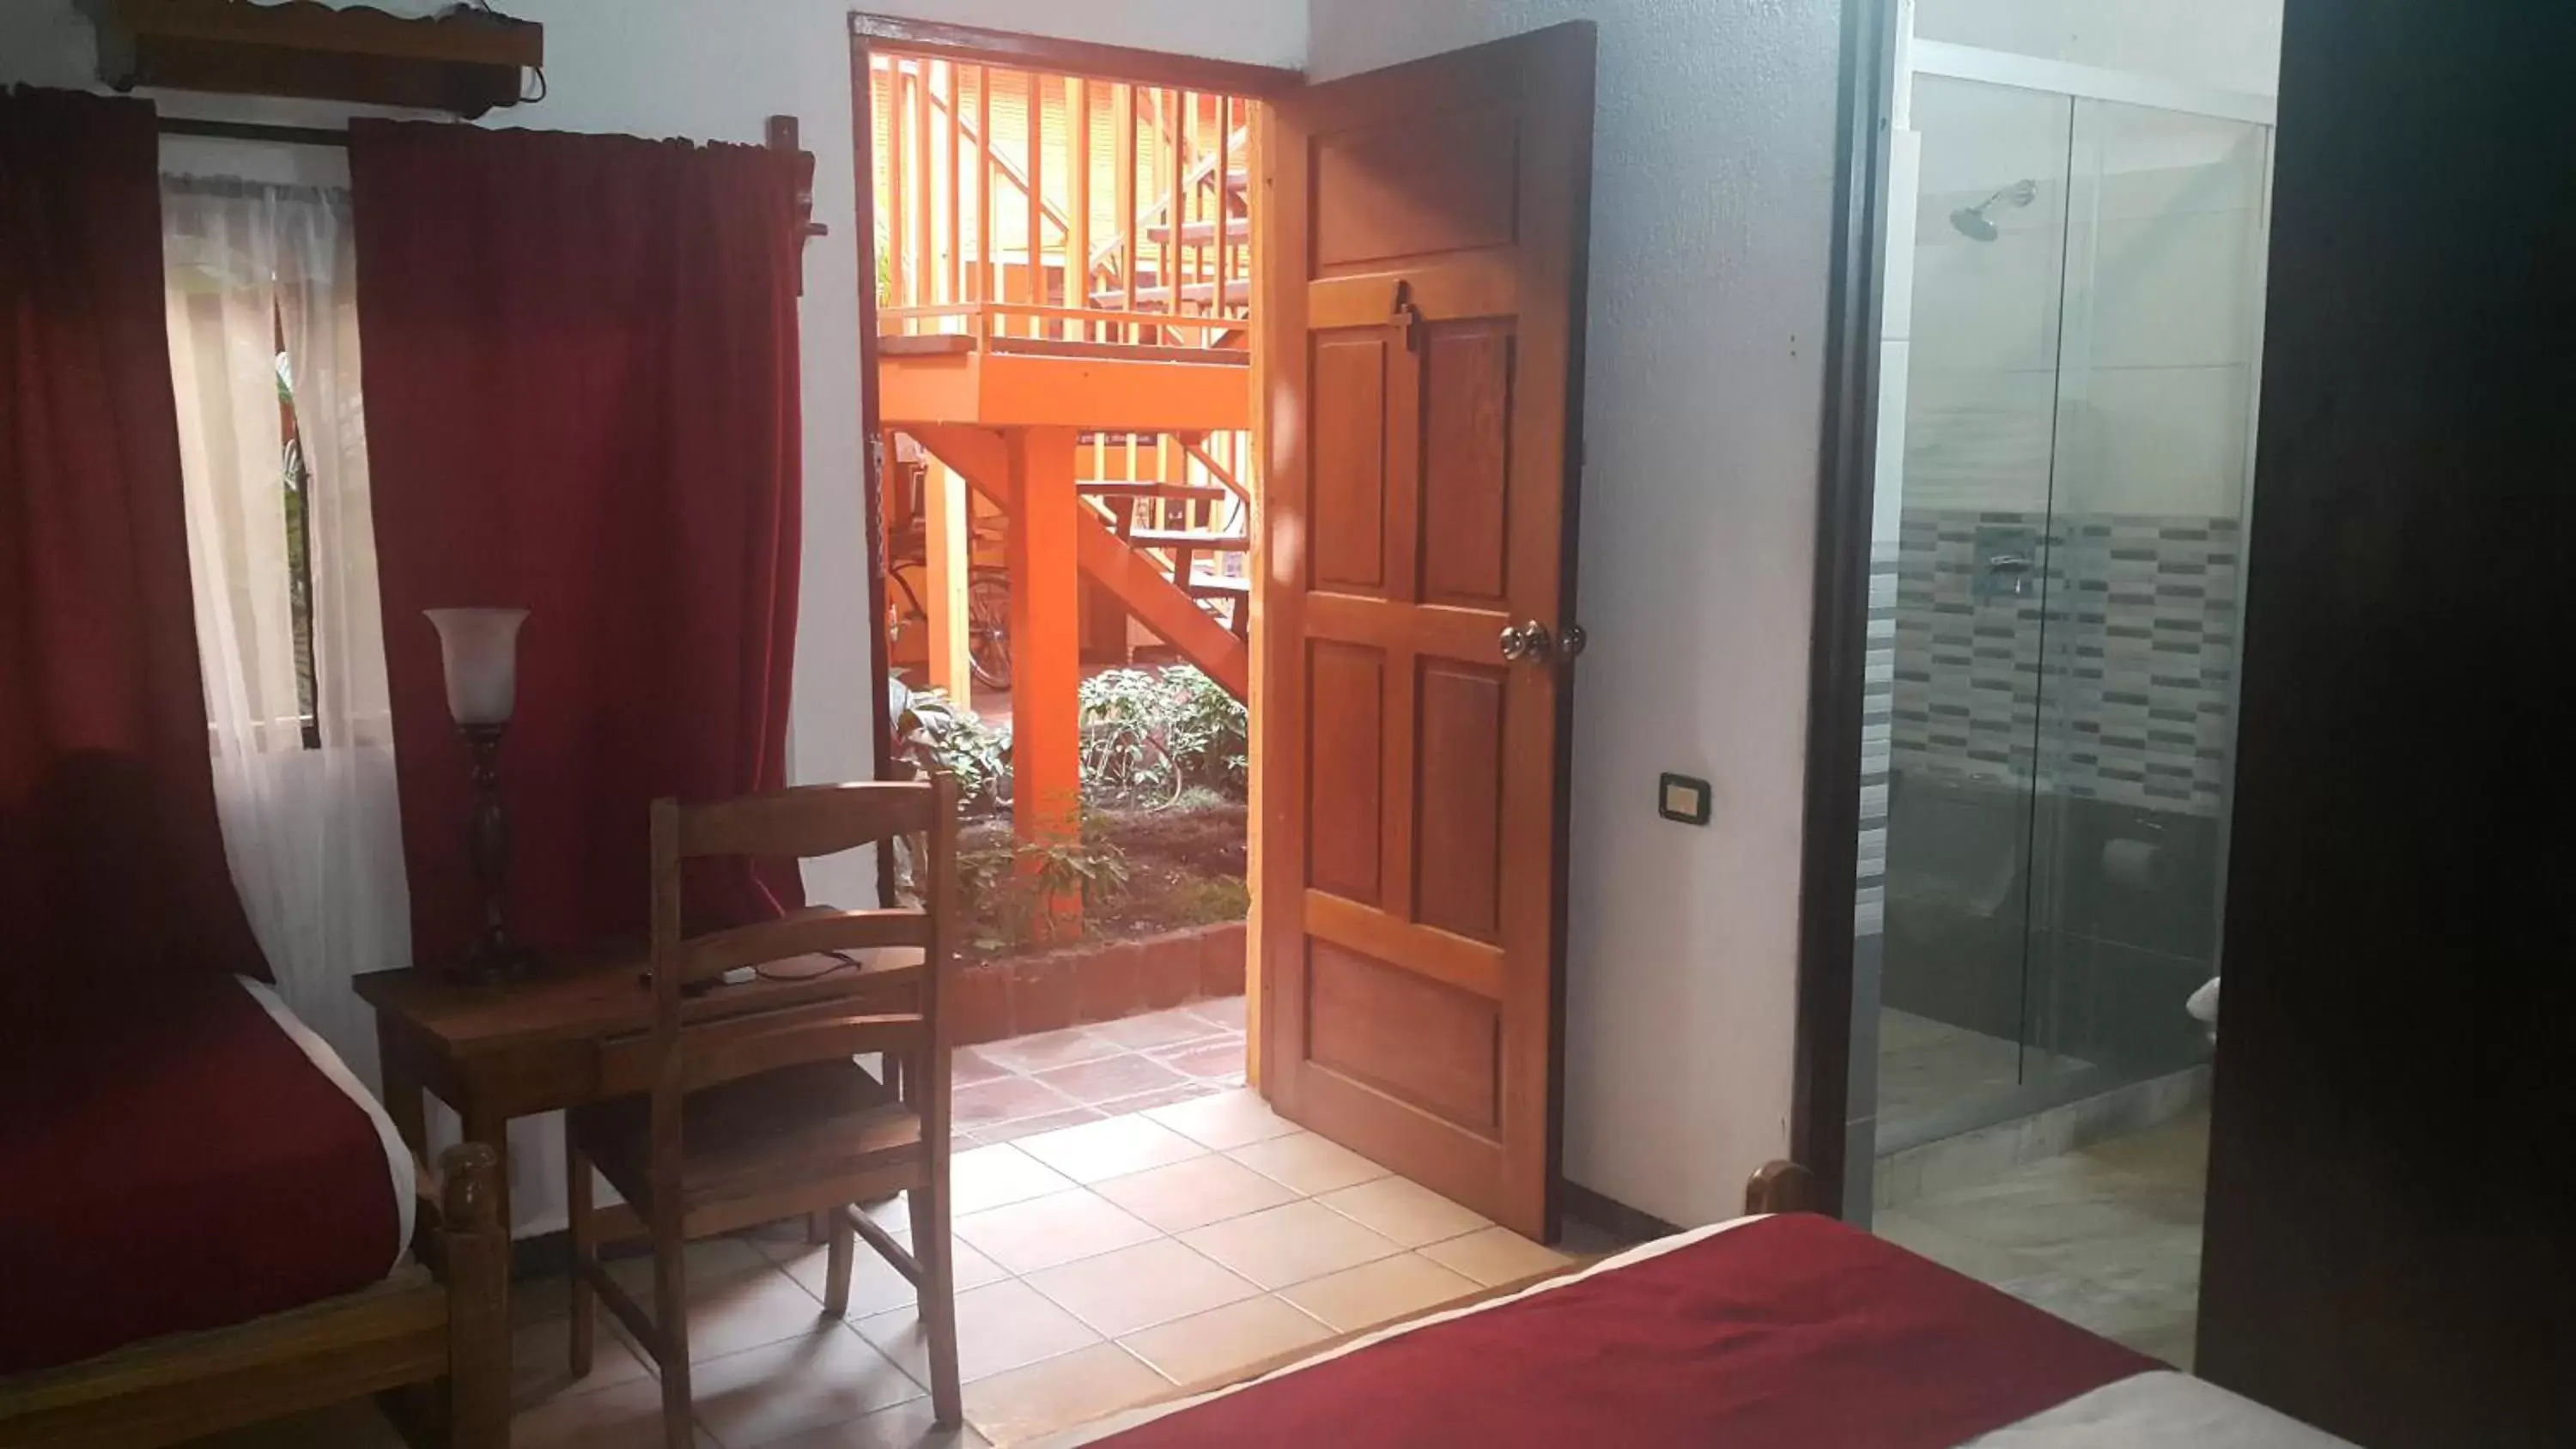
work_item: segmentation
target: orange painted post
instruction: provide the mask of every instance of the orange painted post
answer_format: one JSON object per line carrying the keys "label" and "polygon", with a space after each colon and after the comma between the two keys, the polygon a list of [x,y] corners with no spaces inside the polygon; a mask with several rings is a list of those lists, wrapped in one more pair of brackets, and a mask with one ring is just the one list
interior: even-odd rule
{"label": "orange painted post", "polygon": [[933,248],[933,224],[936,201],[930,116],[931,62],[926,59],[915,61],[910,86],[911,113],[907,124],[912,150],[908,175],[916,194],[909,209],[912,227],[907,271],[914,305],[927,305],[937,302],[934,290],[937,270]]}
{"label": "orange painted post", "polygon": [[885,196],[886,204],[884,253],[887,282],[883,295],[886,302],[899,307],[907,302],[906,211],[907,191],[905,125],[906,115],[905,76],[901,59],[889,59],[886,77]]}
{"label": "orange painted post", "polygon": [[925,480],[924,534],[926,555],[924,608],[928,616],[928,670],[932,684],[962,707],[972,708],[973,680],[971,672],[969,591],[972,520],[965,479],[935,457],[929,459]]}
{"label": "orange painted post", "polygon": [[[1072,428],[1017,428],[1007,432],[1006,447],[1011,514],[1008,538],[1012,678],[1014,833],[1023,845],[1079,837],[1080,548],[1076,478],[1077,433]],[[1080,919],[1079,898],[1049,901],[1047,910],[1059,935]]]}
{"label": "orange painted post", "polygon": [[[1068,234],[1065,246],[1065,277],[1062,304],[1069,308],[1090,308],[1089,261],[1091,241],[1092,181],[1093,166],[1090,119],[1090,92],[1084,78],[1068,77],[1065,82],[1067,131],[1066,136],[1068,196],[1067,209]],[[1094,329],[1087,323],[1069,325],[1068,332],[1078,340],[1093,341]]]}

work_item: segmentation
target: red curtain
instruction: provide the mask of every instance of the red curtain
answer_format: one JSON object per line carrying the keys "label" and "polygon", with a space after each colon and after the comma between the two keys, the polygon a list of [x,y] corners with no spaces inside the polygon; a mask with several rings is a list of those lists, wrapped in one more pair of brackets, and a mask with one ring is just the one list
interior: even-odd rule
{"label": "red curtain", "polygon": [[217,816],[193,615],[177,424],[164,320],[157,136],[152,108],[140,101],[29,90],[0,93],[0,1010],[2,1027],[81,998],[110,1001],[170,975],[226,971],[268,974],[229,877]]}
{"label": "red curtain", "polygon": [[[373,501],[416,953],[426,962],[455,953],[481,919],[467,858],[468,760],[447,713],[439,651],[426,607],[524,606],[516,708],[499,759],[514,848],[506,902],[515,939],[555,950],[645,936],[649,904],[648,805],[658,795],[709,800],[783,784],[800,524],[797,290],[801,244],[790,158],[767,149],[435,125],[359,122],[350,144]],[[758,918],[802,903],[793,865],[767,862],[693,879],[693,910],[722,921]]]}

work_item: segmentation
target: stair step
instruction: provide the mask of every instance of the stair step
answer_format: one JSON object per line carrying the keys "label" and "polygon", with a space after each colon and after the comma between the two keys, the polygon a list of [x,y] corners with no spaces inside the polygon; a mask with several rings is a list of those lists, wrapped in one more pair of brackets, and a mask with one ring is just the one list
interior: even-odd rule
{"label": "stair step", "polygon": [[1178,502],[1221,502],[1231,497],[1231,492],[1221,486],[1161,483],[1148,480],[1093,480],[1077,482],[1077,491],[1090,496],[1131,499],[1148,498]]}
{"label": "stair step", "polygon": [[1248,538],[1238,534],[1222,534],[1185,530],[1136,529],[1127,534],[1128,541],[1138,548],[1182,548],[1217,551],[1242,551],[1248,548]]}
{"label": "stair step", "polygon": [[[1125,290],[1120,288],[1095,291],[1091,297],[1092,305],[1098,309],[1125,310]],[[1169,287],[1140,285],[1135,295],[1140,308],[1151,303],[1167,307],[1171,300]],[[1183,302],[1207,304],[1215,298],[1215,283],[1186,283],[1182,289]],[[1251,282],[1247,279],[1237,278],[1227,282],[1226,297],[1228,304],[1248,304],[1251,299]]]}
{"label": "stair step", "polygon": [[[1206,246],[1214,241],[1215,223],[1210,221],[1184,223],[1182,230],[1182,244],[1188,246]],[[1227,226],[1227,240],[1239,244],[1248,244],[1252,236],[1252,223],[1248,217],[1229,218]],[[1160,245],[1168,238],[1170,231],[1168,225],[1158,223],[1148,228],[1146,234],[1150,244]]]}
{"label": "stair step", "polygon": [[1249,598],[1252,591],[1252,581],[1248,576],[1238,577],[1198,574],[1192,577],[1184,590],[1195,598]]}

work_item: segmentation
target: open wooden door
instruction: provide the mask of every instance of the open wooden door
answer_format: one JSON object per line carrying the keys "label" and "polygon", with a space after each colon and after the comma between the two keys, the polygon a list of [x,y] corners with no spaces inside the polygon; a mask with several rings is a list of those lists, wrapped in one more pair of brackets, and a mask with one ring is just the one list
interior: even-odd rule
{"label": "open wooden door", "polygon": [[1594,29],[1575,24],[1313,87],[1274,101],[1264,156],[1260,282],[1268,464],[1260,709],[1262,1089],[1281,1113],[1527,1235],[1554,1236],[1559,1145],[1565,821],[1571,662],[1582,642],[1572,614]]}

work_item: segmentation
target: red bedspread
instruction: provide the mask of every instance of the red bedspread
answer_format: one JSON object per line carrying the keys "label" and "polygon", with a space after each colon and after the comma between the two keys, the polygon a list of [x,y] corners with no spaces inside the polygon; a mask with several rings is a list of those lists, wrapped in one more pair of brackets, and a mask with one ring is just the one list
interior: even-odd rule
{"label": "red bedspread", "polygon": [[1822,1217],[1798,1215],[1763,1219],[1606,1273],[1390,1339],[1139,1426],[1101,1442],[1125,1449],[1223,1445],[1231,1449],[1395,1449],[1399,1446],[1730,1445],[1834,1449],[1947,1449],[2117,1380],[2161,1366],[1935,1264]]}
{"label": "red bedspread", "polygon": [[217,977],[69,1022],[0,1024],[0,1375],[65,1363],[164,1333],[229,1325],[365,1286],[385,1275],[397,1257],[400,1213],[384,1144],[367,1112],[335,1085],[236,980]]}

